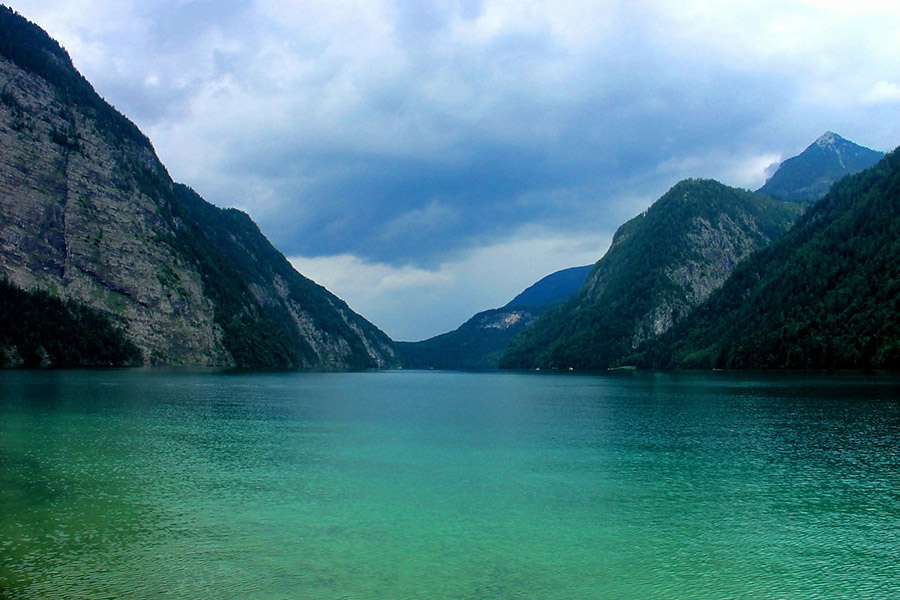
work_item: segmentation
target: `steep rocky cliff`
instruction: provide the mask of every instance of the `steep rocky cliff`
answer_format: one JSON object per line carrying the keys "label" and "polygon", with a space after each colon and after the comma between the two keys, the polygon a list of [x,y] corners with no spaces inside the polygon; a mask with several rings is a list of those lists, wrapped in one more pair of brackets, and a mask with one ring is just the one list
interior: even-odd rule
{"label": "steep rocky cliff", "polygon": [[101,99],[72,65],[67,53],[37,27],[4,7],[0,7],[0,276],[26,291],[36,289],[93,307],[123,325],[127,337],[139,347],[147,364],[345,368],[396,365],[391,340],[330,293],[295,272],[243,213],[215,208],[185,188],[174,184],[145,136],[129,121]]}
{"label": "steep rocky cliff", "polygon": [[659,336],[722,285],[740,261],[784,234],[800,213],[800,207],[706,180],[687,180],[676,185],[644,213],[619,227],[608,253],[595,264],[581,290],[561,306],[543,316],[510,343],[500,363],[502,368],[559,368],[598,369],[610,367],[645,341]]}

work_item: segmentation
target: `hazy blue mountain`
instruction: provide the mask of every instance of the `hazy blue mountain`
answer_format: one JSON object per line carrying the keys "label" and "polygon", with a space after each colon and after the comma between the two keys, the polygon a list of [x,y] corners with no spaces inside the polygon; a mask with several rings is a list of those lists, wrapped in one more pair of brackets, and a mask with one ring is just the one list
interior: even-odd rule
{"label": "hazy blue mountain", "polygon": [[780,240],[739,266],[725,285],[680,324],[642,353],[636,362],[643,365],[662,367],[801,369],[900,369],[900,151],[895,150],[872,168],[840,180],[822,200],[808,210],[796,226]]}
{"label": "hazy blue mountain", "polygon": [[540,312],[536,312],[526,306],[512,309],[502,308],[489,310],[478,313],[455,330],[419,342],[394,342],[404,369],[496,369],[501,355],[512,337],[535,321]]}
{"label": "hazy blue mountain", "polygon": [[537,306],[547,304],[557,304],[569,298],[583,285],[592,265],[587,265],[560,270],[547,276],[527,288],[508,303],[505,308],[524,306]]}
{"label": "hazy blue mountain", "polygon": [[799,155],[784,161],[758,192],[774,198],[806,205],[812,204],[824,197],[833,183],[844,176],[858,172],[872,166],[883,157],[883,153],[856,144],[832,132],[826,132]]}
{"label": "hazy blue mountain", "polygon": [[677,184],[644,213],[627,222],[618,229],[608,252],[592,268],[583,287],[569,300],[545,314],[511,341],[500,362],[501,368],[603,369],[615,364],[641,344],[662,334],[704,300],[725,281],[739,262],[784,234],[802,211],[799,206],[723,185],[712,180],[686,180]]}
{"label": "hazy blue mountain", "polygon": [[542,314],[572,296],[583,284],[591,265],[561,270],[544,277],[519,294],[504,307],[480,312],[453,331],[418,342],[397,342],[396,346],[404,368],[427,369],[496,369],[500,358],[511,339],[531,324]]}
{"label": "hazy blue mountain", "polygon": [[[121,336],[121,362],[104,355],[101,361],[134,364],[133,348],[137,347],[143,364],[344,369],[398,365],[390,339],[325,289],[297,273],[244,212],[212,206],[187,187],[173,183],[148,140],[135,125],[104,101],[74,67],[67,53],[41,29],[5,7],[0,7],[0,277],[19,290],[44,293],[65,303],[39,302],[47,316],[65,321],[55,332],[79,332],[72,322],[84,314],[100,320],[109,336]],[[7,363],[28,362],[23,355],[46,356],[59,340],[27,341],[28,353],[15,342],[17,332],[0,331]],[[82,358],[63,357],[67,364],[77,364]]]}

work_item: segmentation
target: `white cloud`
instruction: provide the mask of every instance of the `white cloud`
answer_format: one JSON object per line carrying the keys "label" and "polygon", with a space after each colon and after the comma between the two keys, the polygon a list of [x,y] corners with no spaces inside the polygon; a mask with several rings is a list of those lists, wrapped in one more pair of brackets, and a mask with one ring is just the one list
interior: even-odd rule
{"label": "white cloud", "polygon": [[900,104],[900,84],[882,80],[875,83],[867,93],[863,97],[863,102],[867,104]]}
{"label": "white cloud", "polygon": [[750,151],[738,154],[716,150],[707,154],[679,157],[659,164],[659,172],[667,175],[672,182],[687,178],[711,178],[733,187],[754,190],[762,186],[772,173],[772,166],[780,164],[784,156],[780,153]]}

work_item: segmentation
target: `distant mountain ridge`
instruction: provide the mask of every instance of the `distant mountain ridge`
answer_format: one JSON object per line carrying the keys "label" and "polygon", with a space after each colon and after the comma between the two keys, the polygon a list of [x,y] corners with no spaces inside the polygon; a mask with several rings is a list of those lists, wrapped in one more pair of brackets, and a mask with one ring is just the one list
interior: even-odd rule
{"label": "distant mountain ridge", "polygon": [[455,330],[419,342],[394,342],[404,369],[474,370],[489,370],[497,368],[501,355],[512,337],[533,323],[541,312],[524,307],[493,309],[477,313]]}
{"label": "distant mountain ridge", "polygon": [[844,176],[856,173],[870,167],[883,157],[883,153],[856,144],[830,131],[821,136],[800,154],[785,161],[757,192],[771,197],[808,206],[824,197],[833,183]]}
{"label": "distant mountain ridge", "polygon": [[[521,293],[504,307],[479,313],[456,330],[421,342],[400,344],[400,351],[406,366],[417,368],[491,368],[499,362],[506,366],[523,366],[515,356],[523,339],[536,334],[555,313],[538,320],[545,312],[575,295],[579,283],[591,266],[568,269],[552,274]],[[876,162],[884,154],[858,145],[832,132],[826,132],[799,155],[786,160],[760,190],[759,194],[806,207],[823,197],[835,181],[848,174],[858,172]],[[568,356],[562,362],[578,364],[580,368],[603,368],[645,341],[665,331],[674,321],[682,317],[706,295],[724,282],[726,277],[720,273],[712,287],[706,286],[700,295],[691,292],[678,310],[664,309],[657,323],[641,334],[634,335],[629,345],[622,346],[605,359]],[[584,318],[577,309],[558,319],[557,329],[567,328],[563,321]],[[556,343],[551,335],[545,333],[535,345],[544,347],[545,354]],[[608,341],[625,334],[598,330],[591,335],[604,337]],[[694,269],[710,268],[701,261],[694,263]],[[595,322],[606,319],[600,312],[591,317]],[[761,250],[769,241],[763,241],[753,247]],[[579,327],[570,322],[567,327],[570,332]],[[642,300],[630,297],[635,306]],[[551,352],[562,353],[561,346]],[[555,282],[562,286],[554,292]],[[582,341],[576,343],[577,348],[584,345]],[[559,365],[551,361],[545,364]]]}
{"label": "distant mountain ridge", "polygon": [[725,281],[739,262],[787,232],[801,211],[799,206],[727,186],[713,180],[686,180],[677,184],[643,213],[618,228],[608,252],[593,267],[583,287],[569,300],[544,315],[510,342],[500,362],[500,368],[604,369],[611,366],[643,343],[662,334],[704,300]]}
{"label": "distant mountain ridge", "polygon": [[[597,306],[588,318],[581,309],[566,311],[560,309],[538,319],[550,309],[575,295],[577,284],[591,267],[578,267],[554,273],[525,291],[503,308],[480,312],[456,330],[421,342],[400,345],[407,366],[445,368],[491,368],[496,362],[500,347],[507,343],[507,349],[499,355],[502,366],[534,367],[538,362],[530,363],[521,356],[523,340],[533,336],[532,348],[541,348],[545,359],[552,353],[560,360],[543,360],[543,364],[559,368],[564,363],[582,368],[603,368],[666,330],[721,284],[740,259],[749,255],[742,251],[699,292],[678,292],[654,309],[659,313],[652,320],[655,324],[630,331],[597,324],[614,318]],[[806,207],[823,197],[835,181],[849,174],[859,172],[879,160],[884,154],[858,145],[832,132],[826,132],[799,155],[786,160],[760,190],[759,194]],[[580,335],[588,335],[596,341],[568,341],[571,345],[594,355],[577,357],[578,349],[565,354],[565,344],[553,336],[573,335],[580,326],[587,327]],[[682,275],[685,281],[711,265],[702,260],[693,262]],[[554,317],[556,333],[537,334]],[[759,250],[775,237],[758,239],[751,250]],[[640,290],[648,282],[634,275],[633,287]],[[626,293],[622,294],[636,307],[644,301]],[[791,217],[780,221],[784,233],[786,225],[800,213],[794,210]],[[564,282],[558,294],[551,292],[551,282]],[[616,351],[597,351],[598,346],[620,345]],[[616,235],[620,241],[630,227],[626,223]],[[488,323],[509,323],[504,328],[486,327]],[[592,325],[576,324],[578,319],[591,321]],[[630,336],[632,341],[622,346],[621,341]],[[540,310],[533,310],[545,301],[549,302]],[[620,305],[617,310],[629,310]],[[520,309],[514,314],[508,309]]]}
{"label": "distant mountain ridge", "polygon": [[544,277],[519,294],[503,307],[479,312],[455,330],[418,342],[396,342],[404,368],[425,369],[494,369],[498,367],[500,358],[511,339],[533,323],[540,315],[572,296],[583,284],[591,265],[560,270]]}
{"label": "distant mountain ridge", "polygon": [[546,276],[530,286],[511,300],[504,308],[509,308],[521,306],[537,306],[562,302],[572,296],[583,284],[592,265],[573,267],[558,271]]}
{"label": "distant mountain ridge", "polygon": [[[135,364],[131,347],[138,347],[142,364],[169,365],[343,369],[398,366],[392,340],[331,293],[296,272],[244,212],[212,206],[187,187],[173,183],[148,140],[135,125],[104,101],[74,68],[66,52],[42,30],[6,7],[0,7],[0,277],[22,291],[41,291],[66,301],[77,315],[81,305],[109,325],[110,335],[124,335],[122,364]],[[19,349],[7,346],[1,350],[13,358]],[[47,310],[64,315],[57,305],[47,302]]]}

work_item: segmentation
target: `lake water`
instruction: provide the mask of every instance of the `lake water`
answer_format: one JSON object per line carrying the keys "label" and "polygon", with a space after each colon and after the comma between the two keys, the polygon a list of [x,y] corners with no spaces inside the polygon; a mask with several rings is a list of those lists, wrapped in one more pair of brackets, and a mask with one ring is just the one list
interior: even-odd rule
{"label": "lake water", "polygon": [[123,371],[119,372],[0,372],[0,598],[197,598],[424,599],[871,598],[895,596],[900,588],[900,379],[878,377],[625,373],[604,376],[409,372],[239,375]]}

